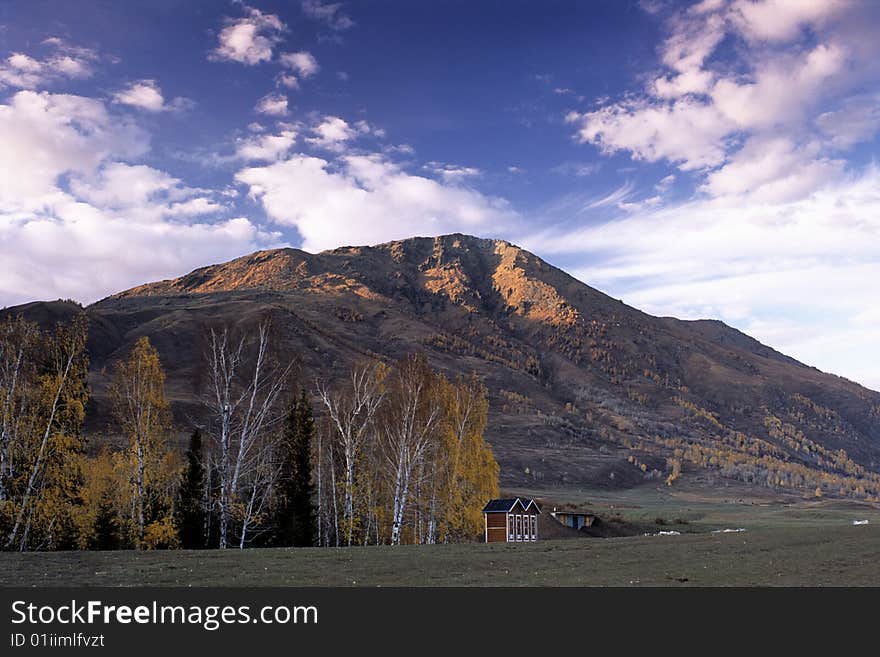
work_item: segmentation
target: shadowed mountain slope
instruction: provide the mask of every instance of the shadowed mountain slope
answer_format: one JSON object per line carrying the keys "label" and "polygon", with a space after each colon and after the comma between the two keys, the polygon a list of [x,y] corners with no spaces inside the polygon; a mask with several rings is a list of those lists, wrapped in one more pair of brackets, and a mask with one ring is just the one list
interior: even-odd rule
{"label": "shadowed mountain slope", "polygon": [[[290,249],[262,251],[226,263],[202,268],[176,279],[147,284],[122,292],[88,307],[94,400],[90,429],[100,432],[106,425],[106,367],[127,351],[139,336],[148,334],[162,356],[178,421],[182,426],[200,413],[198,398],[206,328],[222,324],[247,326],[269,316],[284,351],[300,358],[305,383],[338,374],[364,357],[392,360],[417,349],[450,375],[478,373],[491,391],[489,439],[502,466],[502,485],[552,489],[556,486],[624,487],[677,480],[679,470],[707,485],[730,479],[795,491],[874,498],[880,490],[880,394],[802,364],[715,320],[687,321],[649,316],[584,284],[528,252],[504,241],[451,235],[434,238],[416,238],[370,247],[347,247],[316,254]],[[12,308],[45,323],[72,310],[54,302]]]}

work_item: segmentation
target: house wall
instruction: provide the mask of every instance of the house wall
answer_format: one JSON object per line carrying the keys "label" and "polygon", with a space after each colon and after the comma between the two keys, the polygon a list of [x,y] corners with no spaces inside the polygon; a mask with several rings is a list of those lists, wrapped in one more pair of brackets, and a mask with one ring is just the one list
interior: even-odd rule
{"label": "house wall", "polygon": [[485,513],[486,525],[486,535],[485,539],[487,543],[496,542],[507,542],[507,514],[503,513]]}
{"label": "house wall", "polygon": [[537,515],[532,513],[525,514],[521,512],[511,512],[508,516],[508,531],[507,538],[508,542],[530,542],[537,539]]}
{"label": "house wall", "polygon": [[538,516],[534,509],[534,505],[530,505],[528,513],[518,504],[516,509],[510,513],[498,512],[484,513],[484,539],[487,543],[500,542],[530,542],[538,540]]}
{"label": "house wall", "polygon": [[579,514],[573,514],[557,512],[555,516],[560,523],[568,527],[572,527],[576,529],[592,526],[595,516]]}

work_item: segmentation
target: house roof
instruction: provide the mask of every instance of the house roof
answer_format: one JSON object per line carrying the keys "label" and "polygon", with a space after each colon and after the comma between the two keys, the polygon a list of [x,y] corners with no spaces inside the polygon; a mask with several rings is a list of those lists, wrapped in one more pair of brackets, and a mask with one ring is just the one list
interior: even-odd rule
{"label": "house roof", "polygon": [[513,510],[518,503],[526,512],[533,506],[539,514],[541,509],[534,500],[529,498],[500,498],[490,500],[483,509],[483,513],[507,513]]}
{"label": "house roof", "polygon": [[557,515],[564,515],[589,516],[596,516],[596,512],[588,510],[573,509],[558,509],[550,513],[555,517]]}
{"label": "house roof", "polygon": [[527,511],[533,506],[539,514],[541,510],[537,503],[533,499],[529,498],[527,504],[523,499],[519,499]]}
{"label": "house roof", "polygon": [[503,498],[499,499],[493,499],[488,502],[483,509],[483,513],[502,512],[508,512],[512,510],[519,500],[518,498]]}

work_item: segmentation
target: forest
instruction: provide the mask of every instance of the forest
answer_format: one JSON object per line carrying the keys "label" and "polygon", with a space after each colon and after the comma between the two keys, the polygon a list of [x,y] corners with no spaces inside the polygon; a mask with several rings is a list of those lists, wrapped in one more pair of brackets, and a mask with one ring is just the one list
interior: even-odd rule
{"label": "forest", "polygon": [[[46,331],[18,316],[0,322],[0,543],[5,550],[218,549],[278,546],[326,546],[422,544],[475,541],[482,532],[481,506],[498,492],[498,465],[484,436],[488,412],[487,390],[476,376],[450,380],[417,352],[395,362],[363,361],[333,380],[306,380],[297,367],[295,355],[277,352],[269,321],[252,327],[206,327],[203,374],[193,384],[203,411],[185,427],[172,416],[161,359],[148,337],[143,337],[111,368],[109,390],[114,432],[120,440],[91,444],[83,429],[89,405],[87,321],[84,315]],[[190,434],[186,451],[180,448],[182,431]]]}

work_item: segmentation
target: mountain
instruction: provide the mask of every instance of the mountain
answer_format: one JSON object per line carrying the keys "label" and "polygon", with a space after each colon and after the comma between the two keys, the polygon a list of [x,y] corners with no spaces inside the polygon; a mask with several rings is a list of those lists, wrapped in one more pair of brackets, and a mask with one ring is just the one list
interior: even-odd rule
{"label": "mountain", "polygon": [[[300,358],[305,384],[340,374],[354,363],[367,358],[392,360],[418,349],[449,375],[478,373],[489,388],[491,409],[488,436],[502,468],[502,485],[547,489],[559,486],[626,487],[656,480],[656,485],[685,476],[708,485],[736,481],[794,491],[873,498],[880,493],[880,394],[803,364],[716,320],[684,321],[647,315],[586,285],[513,244],[456,234],[433,238],[415,238],[369,247],[345,247],[317,254],[291,249],[262,251],[222,264],[200,268],[180,278],[147,284],[116,294],[89,306],[92,406],[88,429],[94,434],[109,434],[106,392],[108,367],[145,334],[158,348],[168,375],[169,391],[181,429],[201,412],[198,400],[206,326],[250,325],[268,316],[285,351]],[[77,306],[54,301],[7,309],[46,323],[71,315]]]}

